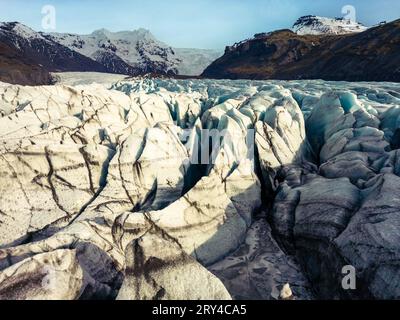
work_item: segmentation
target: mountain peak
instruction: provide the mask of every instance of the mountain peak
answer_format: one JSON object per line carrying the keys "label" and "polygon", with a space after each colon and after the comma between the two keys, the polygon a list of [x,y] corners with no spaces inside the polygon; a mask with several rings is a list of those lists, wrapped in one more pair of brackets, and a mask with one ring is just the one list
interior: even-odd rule
{"label": "mountain peak", "polygon": [[336,35],[354,33],[363,32],[369,28],[362,24],[352,20],[343,18],[331,18],[323,17],[312,15],[308,15],[299,18],[293,26],[292,31],[300,35]]}
{"label": "mountain peak", "polygon": [[98,29],[92,32],[91,35],[96,37],[101,36],[106,36],[113,32],[111,32],[107,29],[103,28],[99,29]]}
{"label": "mountain peak", "polygon": [[145,28],[139,28],[135,30],[132,32],[136,32],[140,34],[151,34],[150,30],[149,30]]}
{"label": "mountain peak", "polygon": [[[30,52],[34,48],[32,55],[38,55],[38,64],[45,65],[52,71],[56,69],[72,71],[80,70],[101,71],[130,75],[150,73],[161,74],[171,74],[198,75],[213,61],[220,56],[219,52],[194,49],[176,49],[158,40],[148,29],[140,28],[135,30],[114,32],[104,28],[96,30],[89,34],[83,35],[67,33],[53,33],[37,32],[18,22],[0,23],[0,42],[9,41],[10,45],[18,50]],[[42,59],[48,59],[48,56],[41,56],[42,52],[50,52],[52,59],[61,65],[61,61],[65,62],[65,68],[56,68],[53,62],[47,65]],[[77,62],[75,65],[68,57],[73,57],[76,52]],[[77,66],[80,62],[82,66]]]}
{"label": "mountain peak", "polygon": [[0,23],[0,28],[9,32],[12,32],[24,38],[29,39],[35,39],[39,38],[42,39],[42,38],[41,34],[37,32],[25,25],[21,23],[15,21],[13,22],[4,22]]}
{"label": "mountain peak", "polygon": [[142,28],[130,31],[126,30],[127,31],[121,31],[113,32],[103,28],[104,29],[99,29],[94,31],[90,36],[98,38],[106,38],[110,40],[126,40],[132,42],[136,42],[140,40],[156,41],[156,39],[153,35],[148,29]]}
{"label": "mountain peak", "polygon": [[148,29],[142,28],[140,28],[135,30],[129,31],[123,31],[117,32],[113,35],[121,39],[128,39],[132,41],[136,40],[148,40],[157,41],[153,34]]}

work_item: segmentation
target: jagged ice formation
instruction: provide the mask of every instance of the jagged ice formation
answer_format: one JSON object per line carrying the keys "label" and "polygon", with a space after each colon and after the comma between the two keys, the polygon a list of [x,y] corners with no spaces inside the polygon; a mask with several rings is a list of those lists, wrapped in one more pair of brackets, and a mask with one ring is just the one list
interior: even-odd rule
{"label": "jagged ice formation", "polygon": [[[289,284],[296,299],[335,298],[400,298],[400,152],[400,85],[388,83],[351,83],[312,81],[276,81],[146,80],[133,79],[104,84],[63,85],[30,87],[0,83],[0,299],[278,299],[281,288]],[[204,129],[228,133],[233,143],[225,135],[221,137],[219,146],[209,151],[199,138]],[[341,287],[342,269],[347,264],[357,269],[357,290],[347,291]],[[192,161],[205,153],[216,161],[209,163]]]}

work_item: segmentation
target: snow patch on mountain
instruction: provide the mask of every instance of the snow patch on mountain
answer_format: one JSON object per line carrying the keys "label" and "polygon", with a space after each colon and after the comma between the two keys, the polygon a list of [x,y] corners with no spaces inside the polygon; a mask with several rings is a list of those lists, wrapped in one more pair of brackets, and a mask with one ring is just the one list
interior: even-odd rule
{"label": "snow patch on mountain", "polygon": [[148,30],[142,28],[137,30],[131,31],[112,32],[105,29],[98,30],[89,35],[50,33],[47,37],[65,46],[97,61],[102,60],[105,56],[118,58],[127,64],[139,70],[143,73],[150,72],[156,72],[168,74],[194,75],[198,75],[202,73],[206,67],[219,57],[220,53],[212,50],[188,49],[179,49],[173,48],[155,38],[153,34]]}
{"label": "snow patch on mountain", "polygon": [[183,75],[187,75],[192,76],[201,75],[205,68],[209,66],[213,62],[217,59],[222,56],[223,52],[215,51],[217,50],[203,49],[179,48],[173,48],[174,51],[178,58],[181,62],[177,65],[178,74]]}
{"label": "snow patch on mountain", "polygon": [[4,22],[0,23],[0,32],[2,31],[1,30],[10,32],[11,31],[13,32],[17,35],[23,38],[28,39],[44,39],[41,35],[41,34],[26,26],[18,22]]}
{"label": "snow patch on mountain", "polygon": [[101,67],[106,71],[118,74],[124,74],[132,76],[147,74],[198,76],[214,61],[223,54],[213,50],[174,48],[156,39],[150,31],[142,28],[137,30],[131,31],[112,32],[105,29],[99,29],[88,35],[81,35],[65,33],[51,33],[37,32],[18,22],[0,22],[0,30],[1,42],[5,39],[19,50],[32,47],[38,52],[43,52],[52,48],[56,48],[52,54],[56,52],[74,52],[92,60],[91,63],[98,64],[97,72]]}
{"label": "snow patch on mountain", "polygon": [[304,16],[298,19],[293,26],[292,30],[296,33],[300,35],[336,35],[354,33],[362,32],[367,30],[369,28],[362,24],[348,19],[342,18],[330,18],[310,15],[308,16]]}

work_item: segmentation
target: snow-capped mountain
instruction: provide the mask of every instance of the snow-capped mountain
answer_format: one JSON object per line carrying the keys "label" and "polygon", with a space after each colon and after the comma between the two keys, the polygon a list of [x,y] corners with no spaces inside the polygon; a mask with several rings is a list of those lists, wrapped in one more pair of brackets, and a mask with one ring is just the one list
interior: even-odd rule
{"label": "snow-capped mountain", "polygon": [[[153,74],[173,76],[178,75],[196,76],[201,74],[207,66],[223,54],[212,50],[190,49],[179,49],[173,48],[155,38],[149,30],[141,29],[133,31],[111,32],[104,29],[98,30],[89,35],[81,35],[37,32],[19,22],[10,22],[8,23],[0,23],[0,42],[2,46],[0,51],[1,61],[0,70],[8,75],[13,71],[17,76],[3,78],[8,81],[22,83],[45,83],[49,81],[32,81],[25,78],[30,74],[25,67],[37,69],[42,69],[43,73],[41,79],[50,78],[47,72],[84,71],[104,72],[136,76],[146,74]],[[24,64],[24,72],[18,72],[15,62],[12,67],[10,63],[12,56],[14,61],[18,55],[18,64]]]}
{"label": "snow-capped mountain", "polygon": [[257,34],[254,38],[243,41],[227,48],[224,55],[211,64],[203,73],[202,77],[221,79],[276,79],[283,80],[306,79],[320,79],[336,81],[400,81],[400,57],[399,53],[400,43],[400,19],[379,26],[370,28],[363,32],[347,34],[323,36],[319,35],[300,35],[286,29],[269,33]]}
{"label": "snow-capped mountain", "polygon": [[132,75],[145,73],[178,74],[177,66],[180,62],[171,48],[155,39],[150,32],[144,29],[140,29],[132,32],[118,32],[114,33],[104,29],[96,31],[89,35],[61,34],[55,33],[43,35],[48,39],[61,44],[112,69],[113,72]]}
{"label": "snow-capped mountain", "polygon": [[309,16],[304,16],[298,19],[293,26],[292,30],[296,33],[300,35],[338,35],[345,34],[362,32],[367,30],[369,28],[359,23],[348,19],[342,18],[331,18],[308,15]]}
{"label": "snow-capped mountain", "polygon": [[180,62],[177,67],[179,75],[187,75],[191,76],[196,75],[200,75],[210,64],[223,55],[223,53],[215,50],[205,49],[178,48],[177,48],[173,49]]}
{"label": "snow-capped mountain", "polygon": [[47,84],[51,82],[50,72],[77,71],[87,71],[110,72],[106,67],[89,58],[54,41],[47,39],[41,34],[18,22],[10,22],[8,23],[0,23],[0,79],[7,82],[25,84]]}
{"label": "snow-capped mountain", "polygon": [[20,23],[16,22],[0,22],[0,33],[4,35],[7,32],[12,32],[17,36],[27,39],[39,39],[44,40],[44,38],[39,34],[41,33],[36,32],[30,28]]}
{"label": "snow-capped mountain", "polygon": [[211,63],[221,55],[217,52],[210,50],[186,49],[179,49],[173,48],[155,38],[150,31],[144,29],[140,29],[132,31],[112,32],[105,29],[101,29],[96,31],[89,35],[63,34],[58,33],[42,34],[46,38],[59,43],[112,69],[114,73],[136,74],[153,73],[171,75],[198,75]]}
{"label": "snow-capped mountain", "polygon": [[26,26],[17,22],[10,22],[8,23],[0,23],[0,42],[9,46],[17,50],[23,57],[32,61],[52,71],[108,71],[103,66],[81,54],[75,50],[70,49],[57,42],[47,38],[41,33],[37,32]]}

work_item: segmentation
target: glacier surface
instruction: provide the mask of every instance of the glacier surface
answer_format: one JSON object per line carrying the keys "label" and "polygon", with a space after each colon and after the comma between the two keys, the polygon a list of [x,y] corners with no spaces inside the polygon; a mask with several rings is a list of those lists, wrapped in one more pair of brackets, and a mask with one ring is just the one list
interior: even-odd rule
{"label": "glacier surface", "polygon": [[[53,86],[27,87],[0,83],[0,299],[280,299],[282,290],[292,293],[294,299],[400,298],[400,85],[392,83],[356,83],[313,81],[264,81],[125,79],[110,77],[96,80],[97,74],[68,74]],[[356,269],[357,290],[346,290],[342,287],[343,267],[350,265]],[[215,144],[204,144],[200,137],[205,129],[223,133]]]}

